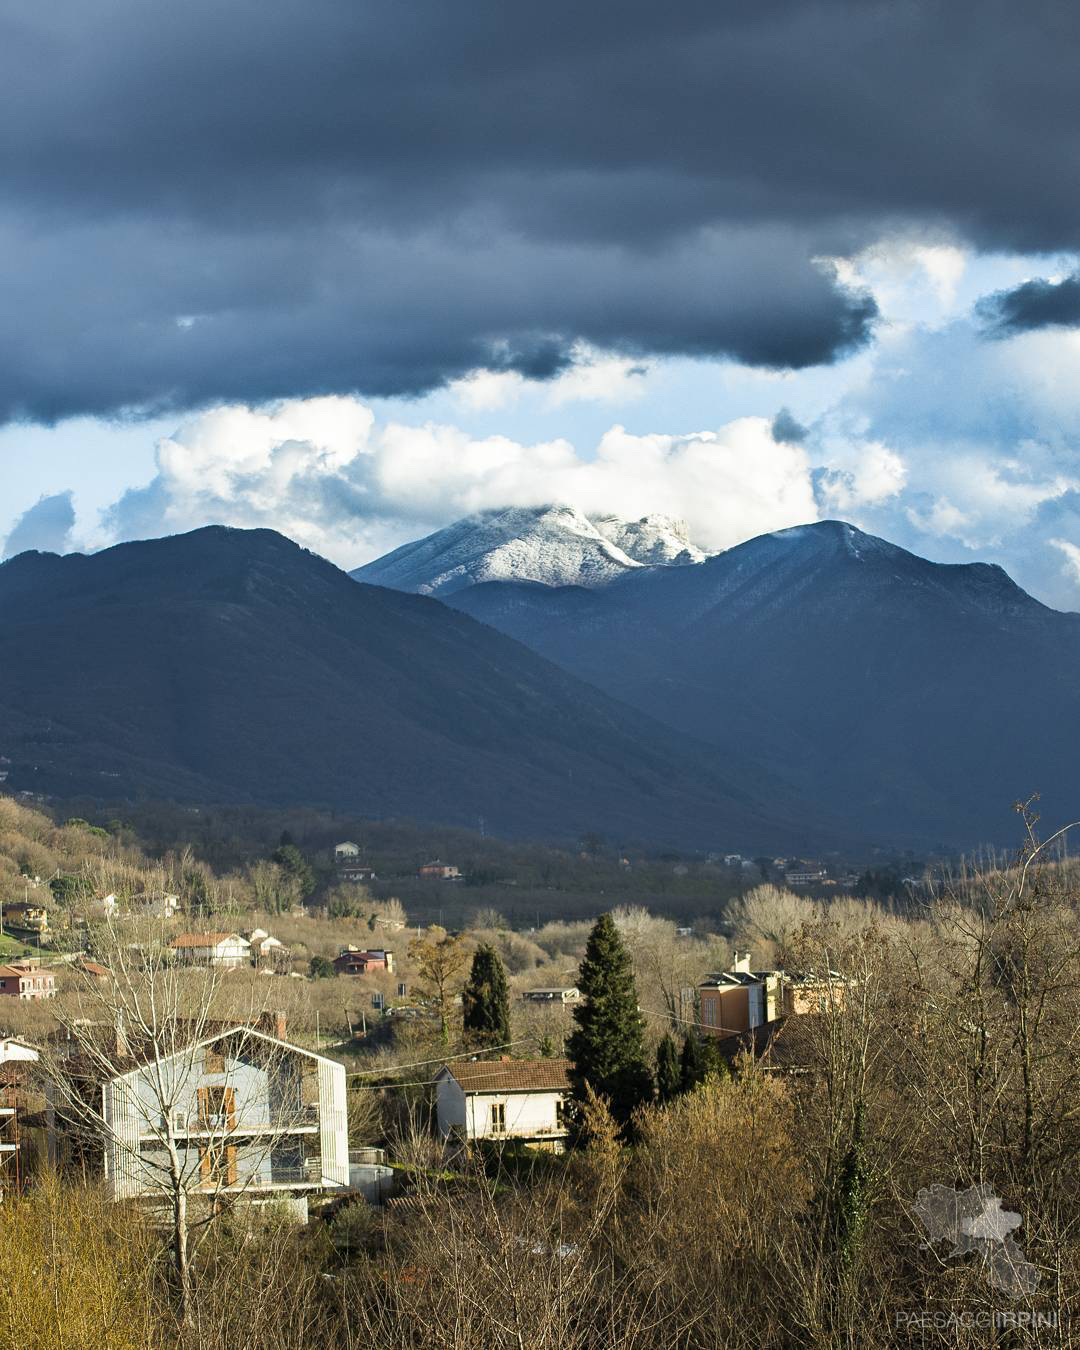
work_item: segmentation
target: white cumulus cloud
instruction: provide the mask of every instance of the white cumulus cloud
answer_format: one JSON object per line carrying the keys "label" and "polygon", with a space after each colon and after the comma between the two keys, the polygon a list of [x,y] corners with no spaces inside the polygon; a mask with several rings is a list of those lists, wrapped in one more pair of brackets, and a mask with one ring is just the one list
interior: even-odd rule
{"label": "white cumulus cloud", "polygon": [[345,566],[354,566],[407,539],[483,508],[565,502],[591,513],[608,512],[633,518],[655,511],[687,520],[693,540],[707,550],[723,549],[752,535],[817,518],[810,463],[802,446],[775,442],[767,418],[743,417],[716,429],[685,435],[634,435],[617,425],[586,451],[562,439],[528,445],[503,436],[476,437],[450,424],[378,423],[366,405],[350,397],[292,400],[267,411],[240,406],[219,407],[197,416],[157,444],[155,476],[149,486],[126,493],[106,514],[106,534],[115,539],[176,532],[210,523],[274,527]]}

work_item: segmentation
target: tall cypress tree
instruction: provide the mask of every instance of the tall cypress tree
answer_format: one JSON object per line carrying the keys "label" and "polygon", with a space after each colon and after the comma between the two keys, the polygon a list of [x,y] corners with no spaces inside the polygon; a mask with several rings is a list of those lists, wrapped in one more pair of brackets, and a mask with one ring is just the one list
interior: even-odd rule
{"label": "tall cypress tree", "polygon": [[467,1041],[478,1048],[504,1046],[511,1041],[509,997],[505,969],[497,951],[490,944],[481,944],[474,955],[469,978],[463,992],[464,1033]]}
{"label": "tall cypress tree", "polygon": [[661,1039],[656,1049],[656,1075],[658,1099],[662,1102],[671,1101],[681,1090],[681,1073],[679,1055],[674,1039],[668,1031]]}
{"label": "tall cypress tree", "polygon": [[681,1092],[688,1092],[702,1082],[706,1076],[707,1066],[703,1047],[698,1036],[692,1030],[685,1033],[680,1062]]}
{"label": "tall cypress tree", "polygon": [[637,1007],[637,998],[631,960],[609,913],[598,918],[588,940],[577,983],[584,998],[572,1011],[577,1026],[566,1043],[571,1064],[570,1078],[576,1098],[585,1100],[585,1084],[608,1099],[615,1119],[625,1124],[636,1106],[651,1099],[653,1085],[644,1050],[644,1020]]}

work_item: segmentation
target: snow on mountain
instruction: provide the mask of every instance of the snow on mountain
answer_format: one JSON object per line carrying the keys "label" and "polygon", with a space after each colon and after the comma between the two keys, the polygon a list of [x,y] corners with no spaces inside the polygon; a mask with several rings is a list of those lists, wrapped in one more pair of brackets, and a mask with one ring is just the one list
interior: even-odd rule
{"label": "snow on mountain", "polygon": [[685,522],[655,513],[631,523],[613,515],[593,516],[589,520],[603,536],[636,562],[647,565],[684,565],[703,561],[707,555],[691,542]]}
{"label": "snow on mountain", "polygon": [[516,507],[484,511],[464,519],[355,570],[351,575],[359,581],[430,595],[448,595],[472,585],[493,581],[530,582],[551,587],[569,585],[598,589],[634,570],[699,562],[706,556],[689,541],[684,523],[656,514],[632,523],[610,515],[590,517],[572,506],[551,505],[540,507]]}

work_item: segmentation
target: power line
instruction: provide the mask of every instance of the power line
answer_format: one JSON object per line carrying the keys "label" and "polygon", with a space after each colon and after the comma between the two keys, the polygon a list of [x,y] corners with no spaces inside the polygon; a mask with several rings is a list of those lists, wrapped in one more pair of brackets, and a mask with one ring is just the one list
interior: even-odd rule
{"label": "power line", "polygon": [[695,1027],[710,1032],[721,1032],[727,1035],[735,1035],[740,1034],[749,1028],[731,1029],[720,1026],[712,1026],[691,1018],[685,1018],[667,1011],[662,1012],[639,1007],[639,1012],[645,1015],[660,1018],[669,1021],[675,1021],[681,1024]]}
{"label": "power line", "polygon": [[439,1081],[437,1078],[432,1080],[412,1080],[404,1082],[380,1083],[367,1085],[355,1084],[352,1090],[386,1091],[413,1086],[428,1086],[433,1085]]}
{"label": "power line", "polygon": [[512,1048],[514,1046],[529,1043],[535,1043],[536,1037],[523,1037],[501,1045],[486,1047],[481,1051],[471,1050],[452,1055],[446,1055],[423,1061],[410,1062],[406,1064],[366,1070],[349,1072],[346,1077],[381,1075],[386,1076],[408,1068],[421,1067],[431,1064],[442,1064],[454,1059],[475,1058],[481,1053]]}

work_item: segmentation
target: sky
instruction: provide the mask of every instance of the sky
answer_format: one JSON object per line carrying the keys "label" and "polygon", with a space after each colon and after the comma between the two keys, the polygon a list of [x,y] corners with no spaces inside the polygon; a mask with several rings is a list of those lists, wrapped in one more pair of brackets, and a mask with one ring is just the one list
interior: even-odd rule
{"label": "sky", "polygon": [[686,0],[672,8],[626,0],[496,2],[294,0],[166,3],[137,0],[7,0],[0,28],[0,551],[91,549],[214,523],[274,527],[348,568],[480,508],[567,501],[588,511],[678,516],[710,551],[806,520],[840,517],[940,562],[995,561],[1047,604],[1080,611],[1080,107],[1074,91],[1080,10],[1054,2],[879,0]]}

